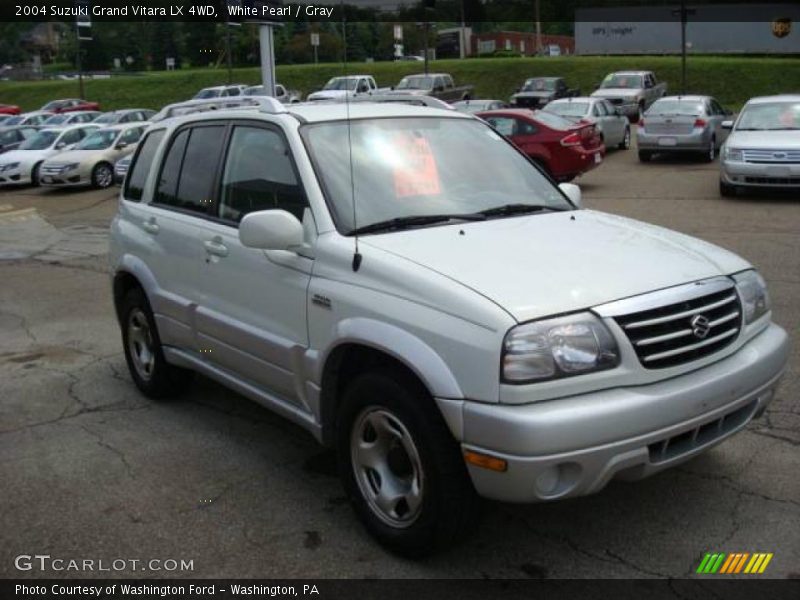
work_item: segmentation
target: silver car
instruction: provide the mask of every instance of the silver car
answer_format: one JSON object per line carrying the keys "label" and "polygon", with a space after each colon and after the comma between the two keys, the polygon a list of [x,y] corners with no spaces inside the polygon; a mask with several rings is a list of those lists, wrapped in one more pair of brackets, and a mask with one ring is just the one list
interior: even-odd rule
{"label": "silver car", "polygon": [[638,125],[637,140],[639,159],[643,162],[647,162],[656,154],[679,152],[696,152],[704,161],[711,162],[716,156],[717,150],[727,138],[728,131],[722,128],[722,123],[731,116],[732,112],[723,108],[717,100],[710,96],[689,95],[664,97],[658,100],[647,110]]}
{"label": "silver car", "polygon": [[547,104],[543,110],[560,116],[575,122],[582,121],[595,123],[603,141],[607,148],[614,147],[627,150],[630,146],[631,136],[630,123],[624,112],[616,107],[607,99],[591,97],[574,97],[555,100]]}
{"label": "silver car", "polygon": [[509,107],[508,103],[500,100],[482,99],[470,99],[453,102],[452,105],[457,111],[472,114],[483,111],[504,109]]}
{"label": "silver car", "polygon": [[747,102],[735,122],[726,120],[722,126],[731,131],[721,151],[720,170],[720,195],[732,196],[741,188],[782,189],[800,188],[800,94],[753,98]]}
{"label": "silver car", "polygon": [[[284,104],[290,104],[297,103],[302,101],[302,94],[298,91],[294,90],[290,90],[281,84],[277,83],[275,86],[275,98]],[[268,96],[266,89],[263,85],[255,85],[247,87],[243,90],[242,95],[247,96]]]}

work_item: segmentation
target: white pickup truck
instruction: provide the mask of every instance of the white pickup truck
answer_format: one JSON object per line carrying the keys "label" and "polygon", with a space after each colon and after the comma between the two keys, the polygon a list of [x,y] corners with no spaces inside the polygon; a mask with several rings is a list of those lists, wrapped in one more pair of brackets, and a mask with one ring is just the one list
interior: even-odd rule
{"label": "white pickup truck", "polygon": [[374,78],[369,75],[350,75],[348,76],[340,76],[331,78],[321,90],[312,93],[307,96],[307,101],[330,100],[342,99],[345,97],[352,97],[371,94],[386,90],[380,90],[377,85]]}
{"label": "white pickup truck", "polygon": [[666,82],[659,82],[652,71],[621,71],[608,74],[603,80],[599,87],[591,96],[608,99],[617,109],[620,113],[626,116],[632,121],[637,122],[648,107],[656,100],[666,95],[667,87]]}
{"label": "white pickup truck", "polygon": [[512,502],[552,501],[597,492],[614,478],[638,479],[688,460],[741,430],[770,404],[789,355],[788,335],[772,321],[766,282],[745,259],[712,244],[662,228],[581,207],[579,187],[554,183],[484,121],[457,111],[386,102],[284,104],[264,97],[257,106],[200,111],[199,105],[164,109],[137,147],[112,224],[110,257],[114,300],[130,375],[143,394],[160,399],[186,390],[195,370],[285,416],[337,451],[342,482],[360,519],[378,540],[396,552],[417,557],[454,542],[475,524],[477,496]]}

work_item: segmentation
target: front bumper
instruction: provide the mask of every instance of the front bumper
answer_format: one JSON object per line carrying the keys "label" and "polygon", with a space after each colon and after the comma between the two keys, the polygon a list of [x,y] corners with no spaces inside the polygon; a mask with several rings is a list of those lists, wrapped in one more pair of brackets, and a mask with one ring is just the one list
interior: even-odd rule
{"label": "front bumper", "polygon": [[81,168],[61,174],[46,173],[43,169],[40,178],[40,185],[48,187],[78,187],[91,185],[91,173],[85,173]]}
{"label": "front bumper", "polygon": [[800,188],[800,164],[776,164],[754,163],[729,161],[722,159],[720,163],[720,178],[724,182],[732,185],[765,188]]}
{"label": "front bumper", "polygon": [[31,182],[29,170],[26,173],[22,168],[17,168],[12,170],[0,171],[0,186],[26,184]]}
{"label": "front bumper", "polygon": [[742,429],[752,419],[760,415],[771,400],[788,359],[789,345],[787,333],[773,323],[734,354],[699,370],[653,384],[607,390],[554,400],[516,406],[462,402],[462,448],[506,459],[508,467],[504,473],[467,464],[475,489],[484,497],[511,502],[533,502],[585,495],[599,491],[613,478],[640,479],[693,457]]}
{"label": "front bumper", "polygon": [[648,133],[640,128],[637,132],[637,143],[638,149],[659,152],[699,151],[708,152],[710,140],[710,133],[703,129],[687,134],[672,134],[668,133],[658,134]]}

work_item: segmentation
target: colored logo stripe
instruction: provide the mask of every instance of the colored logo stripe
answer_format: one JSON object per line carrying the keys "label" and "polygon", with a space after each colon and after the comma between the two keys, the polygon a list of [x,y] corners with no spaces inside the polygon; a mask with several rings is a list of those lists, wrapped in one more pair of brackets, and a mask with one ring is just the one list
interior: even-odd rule
{"label": "colored logo stripe", "polygon": [[773,553],[743,553],[706,553],[697,569],[696,573],[709,574],[737,574],[741,573],[750,574],[759,574],[764,572],[767,566],[773,557]]}

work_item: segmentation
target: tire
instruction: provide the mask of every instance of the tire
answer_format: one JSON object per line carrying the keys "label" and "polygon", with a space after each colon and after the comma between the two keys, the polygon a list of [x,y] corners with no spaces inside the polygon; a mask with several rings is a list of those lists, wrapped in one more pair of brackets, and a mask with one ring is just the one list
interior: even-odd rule
{"label": "tire", "polygon": [[170,365],[166,362],[150,305],[143,291],[137,287],[128,292],[123,300],[120,313],[124,354],[130,374],[135,384],[144,395],[154,399],[161,399],[177,395],[190,384],[193,372]]}
{"label": "tire", "polygon": [[644,105],[640,103],[638,107],[637,115],[635,117],[635,121],[637,124],[642,120],[644,111]]}
{"label": "tire", "polygon": [[638,153],[638,157],[641,163],[642,162],[648,162],[650,161],[652,157],[652,153],[651,151],[639,150]]}
{"label": "tire", "polygon": [[617,146],[619,150],[627,150],[630,148],[631,138],[631,131],[629,126],[626,126],[624,134],[623,139]]}
{"label": "tire", "polygon": [[721,180],[720,179],[719,186],[719,190],[720,196],[725,197],[735,197],[737,194],[738,188],[734,185],[729,184]]}
{"label": "tire", "polygon": [[709,146],[702,154],[702,158],[703,162],[709,162],[707,163],[713,162],[716,156],[716,142],[715,137],[712,136]]}
{"label": "tire", "polygon": [[[359,376],[346,388],[337,417],[336,439],[340,477],[356,513],[369,532],[386,548],[402,556],[420,558],[452,545],[472,530],[479,514],[479,502],[468,475],[460,449],[426,390],[414,378],[398,369],[378,368]],[[403,490],[388,498],[380,496],[383,489]]]}
{"label": "tire", "polygon": [[40,170],[43,160],[42,162],[36,163],[33,168],[31,172],[31,185],[39,187],[40,183]]}
{"label": "tire", "polygon": [[101,162],[94,167],[91,176],[92,185],[97,188],[104,189],[110,187],[114,182],[114,173],[113,168],[109,163]]}

